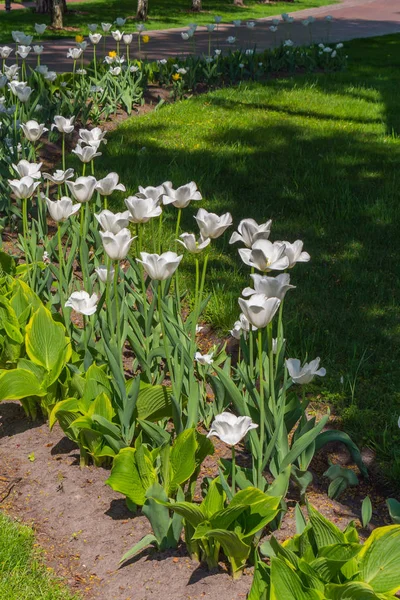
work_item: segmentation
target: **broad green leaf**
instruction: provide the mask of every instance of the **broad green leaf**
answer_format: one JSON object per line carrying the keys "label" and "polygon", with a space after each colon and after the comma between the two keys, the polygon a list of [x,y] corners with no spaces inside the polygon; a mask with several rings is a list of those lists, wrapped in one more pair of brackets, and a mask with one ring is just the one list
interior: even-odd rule
{"label": "broad green leaf", "polygon": [[143,480],[140,474],[136,459],[137,450],[133,448],[123,448],[114,459],[111,474],[105,483],[115,490],[125,495],[134,503],[141,506],[145,503],[146,498],[145,493],[157,479],[156,471],[148,458],[142,455],[141,469],[145,474]]}
{"label": "broad green leaf", "polygon": [[65,362],[71,357],[71,345],[69,340],[65,335],[65,330],[62,324],[55,322],[47,309],[41,306],[33,315],[26,328],[26,350],[29,357],[33,362],[42,366],[49,372],[58,364],[60,354]]}
{"label": "broad green leaf", "polygon": [[93,402],[91,402],[87,413],[89,416],[93,416],[94,414],[99,415],[110,421],[114,418],[115,412],[110,399],[107,394],[103,392],[99,394]]}
{"label": "broad green leaf", "polygon": [[206,497],[202,500],[201,508],[207,519],[211,519],[213,515],[223,510],[225,505],[226,495],[224,491],[219,478],[215,478],[217,479],[212,480],[208,488]]}
{"label": "broad green leaf", "polygon": [[138,397],[136,407],[138,419],[152,421],[156,422],[163,418],[168,418],[172,416],[171,388],[161,385],[142,384]]}
{"label": "broad green leaf", "polygon": [[195,471],[196,465],[195,455],[197,446],[195,429],[188,429],[180,433],[175,440],[170,453],[170,462],[171,472],[169,488],[170,488],[170,493],[175,491],[177,487],[187,481]]}
{"label": "broad green leaf", "polygon": [[163,488],[157,481],[146,491],[146,500],[142,508],[142,511],[151,523],[152,529],[157,541],[158,546],[161,546],[167,538],[171,520],[168,508],[155,500],[160,500],[164,502],[168,502],[168,497]]}
{"label": "broad green leaf", "polygon": [[16,369],[0,372],[0,401],[5,400],[17,400],[32,396],[46,396],[47,391],[42,389],[39,381],[33,373],[25,369]]}
{"label": "broad green leaf", "polygon": [[327,422],[329,418],[329,413],[323,417],[314,428],[306,433],[300,437],[294,442],[290,451],[285,457],[282,462],[280,466],[281,471],[290,465],[294,463],[296,459],[300,456],[300,454],[306,450],[310,444],[312,444]]}
{"label": "broad green leaf", "polygon": [[299,575],[293,570],[283,561],[277,558],[271,558],[271,579],[270,600],[321,600],[321,595],[315,590],[308,590],[304,588]]}
{"label": "broad green leaf", "polygon": [[319,549],[318,558],[311,562],[310,565],[322,580],[327,583],[334,581],[341,568],[350,560],[358,554],[361,548],[360,544],[336,544]]}
{"label": "broad green leaf", "polygon": [[160,502],[167,506],[172,510],[183,517],[194,527],[196,527],[202,522],[206,520],[206,518],[203,512],[199,506],[193,503],[187,502],[166,503]]}
{"label": "broad green leaf", "polygon": [[148,534],[142,538],[139,542],[128,551],[124,554],[120,560],[120,563],[122,563],[133,557],[147,547],[151,545],[157,546],[157,541],[156,537],[152,534]]}
{"label": "broad green leaf", "polygon": [[316,451],[318,450],[326,444],[332,442],[339,442],[345,444],[350,452],[353,459],[359,468],[361,473],[364,477],[368,477],[368,472],[366,467],[364,463],[360,452],[358,448],[347,434],[343,432],[336,430],[330,430],[322,432],[318,435],[315,441],[315,445]]}
{"label": "broad green leaf", "polygon": [[89,406],[88,402],[92,401],[100,395],[103,392],[110,396],[111,388],[110,381],[103,369],[94,364],[92,364],[87,371],[85,378],[84,391],[82,399],[85,403]]}
{"label": "broad green leaf", "polygon": [[65,431],[77,417],[80,413],[80,401],[76,398],[70,398],[65,400],[58,402],[53,408],[50,414],[49,419],[49,426],[50,430],[53,428],[55,423],[59,421],[62,428]]}
{"label": "broad green leaf", "polygon": [[378,600],[382,597],[376,595],[372,588],[367,584],[359,582],[349,582],[341,585],[335,584],[330,584],[325,587],[325,597],[329,600]]}
{"label": "broad green leaf", "polygon": [[247,560],[251,549],[251,545],[245,544],[236,532],[218,529],[211,529],[205,533],[204,537],[216,540],[220,543],[232,567],[233,575],[245,566]]}
{"label": "broad green leaf", "polygon": [[366,496],[363,501],[362,504],[361,510],[362,518],[362,524],[365,529],[368,525],[372,517],[372,505],[371,500],[369,496]]}
{"label": "broad green leaf", "polygon": [[307,507],[312,527],[312,533],[318,548],[339,543],[345,543],[346,541],[344,534],[332,523],[309,504],[308,503]]}
{"label": "broad green leaf", "polygon": [[267,600],[267,590],[269,586],[270,582],[270,567],[260,560],[258,560],[256,564],[255,569],[254,576],[252,584],[247,600]]}
{"label": "broad green leaf", "polygon": [[396,593],[400,587],[400,525],[389,525],[391,526],[382,527],[375,529],[363,546],[359,556],[360,572],[361,580],[369,584],[376,593]]}
{"label": "broad green leaf", "polygon": [[400,502],[393,498],[390,498],[386,500],[386,501],[391,519],[392,519],[395,524],[400,524]]}

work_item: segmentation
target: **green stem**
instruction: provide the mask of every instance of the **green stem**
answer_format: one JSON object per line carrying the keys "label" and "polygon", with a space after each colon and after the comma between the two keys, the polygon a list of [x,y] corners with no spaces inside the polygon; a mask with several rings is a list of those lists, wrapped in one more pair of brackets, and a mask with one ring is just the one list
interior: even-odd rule
{"label": "green stem", "polygon": [[97,68],[96,51],[96,45],[94,43],[93,49],[94,63],[95,79],[97,83]]}
{"label": "green stem", "polygon": [[62,136],[62,163],[63,171],[67,170],[66,169],[66,165],[65,150],[65,133],[63,133]]}
{"label": "green stem", "polygon": [[163,212],[162,212],[159,218],[159,224],[158,237],[159,253],[162,253],[162,241],[161,243],[162,237],[162,232],[163,216]]}
{"label": "green stem", "polygon": [[61,228],[60,223],[57,223],[57,231],[58,245],[59,267],[59,283],[60,301],[62,314],[64,312],[63,289],[64,279],[63,275],[64,265],[63,251],[62,246],[61,232]]}
{"label": "green stem", "polygon": [[[159,280],[157,288],[159,320],[160,322],[162,336],[167,367],[169,372],[169,376],[171,383],[172,390],[176,400],[179,401],[179,399],[175,394],[175,386],[174,382],[173,371],[168,350],[166,333],[164,320],[164,316],[162,308],[162,282]],[[181,424],[175,423],[176,434],[180,433]]]}
{"label": "green stem", "polygon": [[232,493],[233,497],[235,495],[236,481],[235,482],[236,476],[236,469],[235,450],[235,446],[232,446],[232,475],[231,479],[232,485]]}
{"label": "green stem", "polygon": [[118,261],[115,261],[114,266],[115,271],[114,272],[114,301],[116,304],[116,333],[118,348],[123,349],[119,347],[121,344],[120,335],[120,310],[119,306],[118,285],[119,265]]}
{"label": "green stem", "polygon": [[262,481],[263,479],[262,468],[264,445],[265,412],[264,399],[264,378],[263,369],[262,346],[262,330],[258,330],[258,355],[259,365],[260,405],[260,453],[258,465],[258,485],[261,490],[262,488]]}
{"label": "green stem", "polygon": [[209,253],[207,253],[204,259],[202,275],[201,279],[199,295],[197,311],[196,319],[196,323],[197,323],[200,315],[200,310],[203,298],[203,295],[205,280],[207,268],[208,263]]}

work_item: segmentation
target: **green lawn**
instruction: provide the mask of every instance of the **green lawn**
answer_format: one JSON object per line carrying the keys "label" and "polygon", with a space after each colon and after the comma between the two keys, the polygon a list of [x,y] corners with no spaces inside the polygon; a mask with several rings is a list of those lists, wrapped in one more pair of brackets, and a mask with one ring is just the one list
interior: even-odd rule
{"label": "green lawn", "polygon": [[[286,12],[333,4],[337,0],[296,0],[292,2],[281,2],[274,4],[263,4],[255,0],[245,0],[246,7],[237,7],[233,5],[233,1],[221,0],[203,0],[203,12],[197,14],[190,12],[191,0],[151,0],[149,18],[146,24],[147,29],[184,28],[190,23],[206,24],[214,22],[214,15],[222,16],[224,22],[229,22],[235,19],[251,19],[265,17]],[[48,30],[43,37],[72,37],[79,33],[88,34],[87,23],[113,22],[117,17],[130,17],[123,29],[127,32],[136,30],[134,18],[136,11],[136,0],[89,0],[85,2],[68,4],[70,12],[65,18],[64,26],[68,29],[61,31],[54,31]],[[9,13],[0,12],[0,43],[10,42],[12,30],[21,30],[27,33],[34,33],[34,23],[50,23],[49,17],[45,15],[36,15],[30,10],[16,10]]]}
{"label": "green lawn", "polygon": [[38,557],[38,553],[34,546],[34,534],[31,528],[19,524],[11,520],[0,512],[0,599],[5,600],[80,600],[76,594],[72,595],[66,587],[61,585],[58,579],[51,575]]}
{"label": "green lawn", "polygon": [[[344,425],[360,444],[366,443],[375,448],[388,474],[398,481],[400,473],[400,437],[397,421],[400,411],[400,253],[399,234],[400,212],[400,103],[398,91],[400,83],[400,35],[354,42],[348,45],[349,69],[343,73],[298,76],[213,92],[125,122],[112,135],[99,165],[103,171],[118,171],[130,194],[140,185],[156,185],[170,178],[177,186],[194,179],[205,197],[204,207],[217,213],[232,212],[236,225],[242,218],[253,217],[260,223],[271,217],[274,222],[271,239],[303,240],[313,261],[296,266],[291,275],[297,289],[288,294],[285,306],[289,355],[309,359],[320,356],[329,374],[316,393],[335,405],[344,419]],[[239,313],[237,298],[247,282],[248,268],[243,266],[226,238],[213,244],[211,275],[213,297],[208,312],[208,319],[226,333]],[[196,231],[194,216],[197,205],[184,210],[183,231]],[[182,268],[192,275],[190,259],[185,258]],[[173,235],[167,218],[165,236]]]}

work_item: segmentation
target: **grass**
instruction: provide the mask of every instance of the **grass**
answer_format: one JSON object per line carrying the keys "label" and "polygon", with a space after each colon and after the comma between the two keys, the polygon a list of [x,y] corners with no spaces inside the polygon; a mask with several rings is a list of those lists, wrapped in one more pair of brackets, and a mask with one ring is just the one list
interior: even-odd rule
{"label": "grass", "polygon": [[[296,76],[212,92],[123,123],[112,135],[99,165],[102,172],[117,171],[131,195],[139,185],[155,185],[170,179],[177,186],[194,179],[203,193],[206,209],[219,213],[231,211],[236,225],[241,218],[252,217],[261,222],[273,218],[272,240],[304,240],[304,248],[312,255],[311,263],[297,265],[291,274],[297,290],[289,292],[285,304],[288,355],[305,359],[320,356],[329,374],[318,389],[318,397],[336,405],[346,428],[358,442],[375,448],[388,476],[398,481],[400,473],[399,431],[397,421],[400,410],[400,282],[399,275],[400,169],[400,118],[398,90],[400,83],[400,35],[348,43],[349,70],[341,73]],[[248,282],[248,268],[242,265],[227,236],[213,244],[210,275],[212,299],[206,316],[226,333],[239,313],[237,298]],[[193,217],[198,205],[184,209],[182,231],[197,231]],[[165,222],[165,243],[173,239],[172,207]],[[186,277],[193,277],[193,265],[187,257],[181,267]]]}
{"label": "grass", "polygon": [[[292,2],[280,1],[274,4],[263,4],[255,0],[245,0],[246,7],[238,7],[233,5],[233,0],[203,0],[203,10],[200,14],[190,12],[190,0],[159,0],[150,3],[150,9],[149,18],[146,24],[147,29],[152,30],[170,28],[185,28],[190,23],[206,24],[213,23],[215,15],[220,15],[225,23],[237,19],[252,19],[270,16],[285,12],[289,12],[332,4],[338,0],[296,0]],[[65,16],[64,25],[66,29],[59,31],[47,30],[41,38],[72,37],[78,34],[88,35],[87,23],[113,22],[118,17],[130,17],[123,29],[127,32],[136,31],[136,25],[134,20],[136,8],[136,0],[87,0],[86,2],[69,4],[69,13]],[[11,39],[11,33],[14,29],[34,34],[34,23],[50,23],[49,15],[37,15],[30,9],[23,10],[19,9],[8,13],[0,12],[0,43],[9,43]]]}
{"label": "grass", "polygon": [[76,594],[72,595],[66,587],[61,585],[59,580],[55,578],[43,564],[36,548],[34,534],[31,528],[14,522],[0,512],[0,598],[10,600],[80,600]]}

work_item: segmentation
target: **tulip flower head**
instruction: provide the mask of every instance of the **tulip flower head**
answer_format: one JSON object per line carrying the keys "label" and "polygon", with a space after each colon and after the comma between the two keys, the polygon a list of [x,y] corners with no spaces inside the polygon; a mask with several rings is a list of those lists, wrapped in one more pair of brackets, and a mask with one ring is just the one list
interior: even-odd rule
{"label": "tulip flower head", "polygon": [[162,197],[165,193],[165,189],[163,183],[162,185],[154,187],[155,186],[148,186],[144,188],[144,187],[140,186],[138,187],[139,191],[139,194],[144,198],[146,198],[154,200],[161,203]]}
{"label": "tulip flower head", "polygon": [[17,199],[26,199],[31,198],[34,193],[36,189],[40,184],[39,180],[35,182],[31,176],[25,176],[18,180],[7,180],[13,192]]}
{"label": "tulip flower head", "polygon": [[52,130],[56,128],[60,133],[68,134],[72,132],[74,129],[74,122],[75,118],[74,116],[70,118],[65,118],[62,116],[55,116],[54,118],[54,122],[51,127]]}
{"label": "tulip flower head", "polygon": [[108,210],[104,210],[99,214],[94,215],[97,220],[102,228],[104,232],[110,232],[116,234],[123,229],[128,228],[129,222],[129,212],[127,211],[120,213],[115,213],[115,214]]}
{"label": "tulip flower head", "polygon": [[230,332],[233,338],[239,340],[242,334],[246,340],[248,333],[250,331],[250,327],[254,332],[258,328],[250,324],[246,316],[242,313],[241,313],[238,320],[234,324],[233,328]]}
{"label": "tulip flower head", "polygon": [[43,177],[44,179],[49,180],[53,183],[57,185],[63,185],[67,180],[72,178],[74,175],[74,169],[70,168],[69,168],[64,171],[62,170],[57,170],[52,174],[47,173],[43,173]]}
{"label": "tulip flower head", "polygon": [[183,255],[179,256],[174,252],[169,251],[160,255],[156,254],[150,254],[146,252],[141,252],[141,259],[135,259],[142,264],[146,272],[150,277],[151,279],[161,281],[165,280],[172,276],[178,267],[183,257]]}
{"label": "tulip flower head", "polygon": [[90,33],[89,36],[89,38],[92,44],[95,45],[99,44],[103,36],[99,33]]}
{"label": "tulip flower head", "polygon": [[73,181],[66,181],[66,184],[73,196],[78,202],[83,203],[90,201],[93,195],[97,181],[93,176],[82,176]]}
{"label": "tulip flower head", "polygon": [[26,160],[22,160],[16,165],[14,164],[12,165],[14,169],[18,174],[21,178],[29,175],[32,179],[41,179],[41,174],[40,169],[43,163],[30,163]]}
{"label": "tulip flower head", "polygon": [[264,239],[258,239],[253,245],[251,249],[239,249],[239,255],[244,263],[263,272],[268,272],[274,270],[283,270],[289,267],[289,260],[285,253],[286,246],[281,242],[274,242]]}
{"label": "tulip flower head", "polygon": [[233,233],[229,241],[230,245],[241,240],[247,248],[251,248],[257,239],[268,239],[271,231],[272,220],[268,220],[267,222],[260,225],[253,219],[243,219],[238,226],[238,232]]}
{"label": "tulip flower head", "polygon": [[73,292],[66,302],[64,307],[68,307],[83,315],[89,316],[95,313],[97,309],[98,296],[95,294],[90,295],[85,291],[81,291]]}
{"label": "tulip flower head", "polygon": [[48,209],[50,215],[54,221],[59,222],[63,222],[67,220],[70,216],[78,212],[82,205],[78,203],[74,205],[72,201],[69,197],[63,196],[60,200],[56,201],[52,201],[48,198],[46,198],[46,202]]}
{"label": "tulip flower head", "polygon": [[95,147],[89,146],[82,146],[77,144],[76,148],[72,150],[72,153],[76,154],[82,163],[87,163],[91,162],[95,158],[102,155],[102,152],[97,152]]}
{"label": "tulip flower head", "polygon": [[182,239],[177,239],[176,241],[183,245],[190,253],[194,254],[198,254],[210,244],[211,240],[210,238],[204,239],[200,236],[199,241],[197,241],[194,234],[184,233],[179,236]]}
{"label": "tulip flower head", "polygon": [[201,235],[204,239],[210,238],[212,239],[216,239],[222,235],[226,230],[226,229],[232,225],[232,217],[230,213],[226,213],[220,216],[208,212],[204,209],[200,208],[195,218],[199,227]]}
{"label": "tulip flower head", "polygon": [[117,261],[124,260],[128,254],[132,243],[135,238],[131,236],[131,232],[126,228],[122,228],[119,232],[115,234],[109,231],[104,232],[100,232],[104,249],[106,253],[112,260]]}
{"label": "tulip flower head", "polygon": [[35,24],[34,27],[37,34],[42,35],[45,31],[47,29],[47,25],[45,24]]}
{"label": "tulip flower head", "polygon": [[25,123],[21,123],[21,128],[27,140],[33,143],[38,141],[43,134],[49,130],[43,126],[45,124],[40,124],[34,120],[30,120]]}
{"label": "tulip flower head", "polygon": [[258,427],[258,425],[252,422],[251,417],[245,416],[237,417],[229,412],[223,412],[215,417],[207,437],[215,436],[225,443],[230,446],[234,446],[240,442],[245,437],[249,431]]}
{"label": "tulip flower head", "polygon": [[200,352],[196,352],[194,358],[197,363],[203,366],[208,366],[213,364],[213,351],[209,354],[202,355]]}
{"label": "tulip flower head", "polygon": [[81,142],[86,144],[96,146],[96,150],[102,141],[105,144],[107,144],[107,140],[105,139],[106,133],[105,131],[98,127],[96,127],[90,130],[86,129],[79,129],[79,135]]}
{"label": "tulip flower head", "polygon": [[188,206],[191,201],[198,201],[202,199],[201,195],[197,188],[197,185],[193,181],[176,189],[173,189],[172,184],[169,180],[163,184],[165,191],[163,198],[163,205],[173,204],[177,208],[184,208]]}
{"label": "tulip flower head", "polygon": [[158,205],[158,201],[151,198],[142,198],[135,196],[131,196],[125,199],[125,203],[130,215],[129,220],[134,223],[146,223],[152,218],[160,216],[162,212],[162,208]]}
{"label": "tulip flower head", "polygon": [[290,285],[290,275],[285,273],[284,273],[274,277],[263,276],[258,274],[252,274],[249,276],[253,279],[254,285],[254,289],[247,287],[242,291],[242,295],[246,297],[259,293],[266,295],[268,297],[274,297],[278,298],[282,301],[284,299],[286,292],[290,289],[295,289],[296,286]]}
{"label": "tulip flower head", "polygon": [[326,375],[326,368],[320,368],[319,370],[320,358],[318,357],[309,363],[305,363],[302,368],[299,359],[294,359],[290,358],[286,360],[286,366],[293,383],[302,384],[308,384],[313,380],[316,375],[322,377]]}
{"label": "tulip flower head", "polygon": [[278,298],[272,297],[268,298],[265,294],[254,294],[247,300],[240,298],[238,300],[240,308],[249,322],[258,329],[261,329],[265,327],[271,322],[277,311],[281,302]]}
{"label": "tulip flower head", "polygon": [[286,241],[280,242],[285,245],[285,254],[289,261],[288,269],[294,267],[297,262],[306,262],[310,261],[310,255],[306,252],[302,251],[303,246],[303,242],[301,240],[297,240],[292,244]]}
{"label": "tulip flower head", "polygon": [[99,267],[95,269],[95,271],[97,275],[99,280],[103,283],[111,282],[112,281],[114,277],[115,270],[111,265],[109,270],[107,266],[101,265]]}

